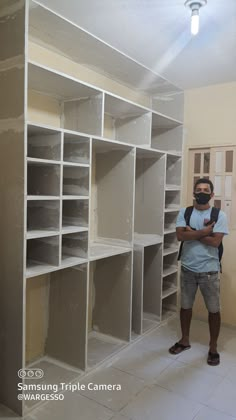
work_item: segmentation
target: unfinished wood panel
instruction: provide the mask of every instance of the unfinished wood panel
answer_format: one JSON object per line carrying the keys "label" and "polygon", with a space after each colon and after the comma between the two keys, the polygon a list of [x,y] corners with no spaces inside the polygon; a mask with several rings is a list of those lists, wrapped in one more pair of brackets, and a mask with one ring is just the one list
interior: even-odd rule
{"label": "unfinished wood panel", "polygon": [[59,165],[53,164],[47,164],[35,162],[28,162],[27,169],[27,194],[34,196],[60,196],[60,173],[61,169]]}
{"label": "unfinished wood panel", "polygon": [[63,195],[80,196],[88,197],[89,195],[89,168],[83,167],[72,167],[64,165],[63,170]]}
{"label": "unfinished wood panel", "polygon": [[161,150],[174,153],[180,153],[182,152],[183,144],[183,127],[181,126],[177,126],[173,128],[158,128],[154,127],[152,130],[152,139],[151,143],[152,147]]}
{"label": "unfinished wood panel", "polygon": [[60,205],[59,201],[38,200],[36,201],[27,201],[27,238],[30,235],[35,235],[45,233],[51,233],[56,231],[59,232],[60,226]]}
{"label": "unfinished wood panel", "polygon": [[184,93],[182,92],[177,92],[179,93],[175,93],[167,95],[162,95],[154,96],[152,102],[153,109],[156,111],[180,121],[183,121],[184,117]]}
{"label": "unfinished wood panel", "polygon": [[48,334],[46,344],[46,354],[56,359],[84,370],[86,366],[86,345],[87,323],[87,302],[88,298],[87,265],[85,264],[80,266],[59,271],[51,274],[49,302]]}
{"label": "unfinished wood panel", "polygon": [[[92,216],[94,220],[93,224],[95,228],[94,233],[95,240],[111,240],[115,239],[118,243],[125,245],[131,245],[133,232],[133,212],[134,190],[134,151],[129,149],[117,149],[113,150],[113,146],[108,143],[104,145],[100,142],[93,141],[93,145],[95,152],[95,168],[96,197],[96,201],[93,206],[94,210]],[[102,146],[101,150],[99,146]]]}
{"label": "unfinished wood panel", "polygon": [[71,228],[82,227],[88,228],[88,222],[89,204],[88,200],[63,200],[62,207],[62,229],[67,229],[71,227]]}
{"label": "unfinished wood panel", "polygon": [[81,136],[74,135],[70,133],[64,133],[63,152],[63,158],[64,162],[68,162],[85,164],[89,164],[90,160],[90,143],[89,138]]}
{"label": "unfinished wood panel", "polygon": [[41,357],[45,354],[45,345],[47,334],[48,326],[49,304],[50,275],[48,274],[27,280],[26,295],[26,345],[25,349],[26,353],[26,363],[32,362]]}
{"label": "unfinished wood panel", "polygon": [[104,130],[109,136],[109,132],[112,135],[112,139],[123,142],[141,146],[150,146],[151,140],[151,112],[132,103],[127,102],[119,98],[113,97],[107,94],[105,96],[105,109]]}
{"label": "unfinished wood panel", "polygon": [[56,132],[56,131],[41,127],[32,125],[28,125],[27,136],[27,156],[31,158],[51,160],[60,161],[61,159],[61,136],[62,138],[61,132]]}
{"label": "unfinished wood panel", "polygon": [[137,334],[142,334],[143,307],[143,286],[144,264],[144,248],[135,246],[134,248],[133,265],[133,281],[132,304],[132,330]]}
{"label": "unfinished wood panel", "polygon": [[61,128],[61,120],[62,110],[61,103],[58,99],[39,92],[31,91],[33,90],[28,90],[28,105],[27,114],[28,120],[35,123],[48,125],[54,127]]}
{"label": "unfinished wood panel", "polygon": [[131,332],[131,305],[132,283],[132,253],[128,253],[123,255],[111,257],[96,261],[96,264],[94,272],[94,285],[95,291],[93,315],[93,329],[103,334],[107,334],[118,338],[119,339],[129,341]]}
{"label": "unfinished wood panel", "polygon": [[25,47],[25,8],[24,3],[10,1],[4,5],[0,5],[1,22],[0,29],[0,154],[0,185],[1,195],[0,218],[1,239],[0,246],[0,274],[1,282],[0,305],[1,332],[0,337],[0,368],[1,372],[0,401],[21,415],[22,411],[22,401],[17,400],[17,384],[19,380],[17,373],[24,363],[23,345],[24,341],[24,329],[23,325],[24,309],[24,297],[23,293],[24,287],[24,269],[23,265],[24,257],[24,122],[25,100],[24,88],[25,66],[25,59],[24,55]]}
{"label": "unfinished wood panel", "polygon": [[71,130],[78,131],[82,133],[87,133],[93,135],[102,136],[102,108],[103,96],[101,92],[100,94],[87,98],[81,98],[80,100],[65,102],[64,105],[64,128]]}
{"label": "unfinished wood panel", "polygon": [[155,158],[152,156],[145,158],[139,156],[139,152],[137,149],[136,170],[135,195],[135,213],[134,228],[135,232],[142,234],[150,234],[163,235],[163,228],[164,190],[164,182],[165,178],[164,174],[165,168],[165,156]]}
{"label": "unfinished wood panel", "polygon": [[161,316],[161,301],[162,279],[162,245],[155,245],[144,248],[144,275],[143,298],[143,309],[145,313],[156,315],[156,320],[160,320]]}
{"label": "unfinished wood panel", "polygon": [[168,155],[167,154],[166,174],[166,185],[175,185],[180,187],[181,185],[181,175],[182,163],[182,159],[174,156]]}

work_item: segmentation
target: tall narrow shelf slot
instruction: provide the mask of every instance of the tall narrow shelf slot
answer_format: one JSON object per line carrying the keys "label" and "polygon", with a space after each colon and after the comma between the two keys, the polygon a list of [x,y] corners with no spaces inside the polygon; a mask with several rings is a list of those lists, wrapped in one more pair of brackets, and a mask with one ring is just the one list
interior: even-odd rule
{"label": "tall narrow shelf slot", "polygon": [[90,233],[90,259],[95,259],[126,252],[131,248],[133,243],[133,214],[134,192],[134,162],[135,154],[133,149],[125,145],[113,144],[105,141],[93,139],[92,146],[93,152],[92,183],[91,187],[92,195],[92,199],[90,212],[91,216]]}
{"label": "tall narrow shelf slot", "polygon": [[165,297],[163,297],[162,304],[162,321],[164,321],[171,317],[175,315],[177,310],[177,292]]}
{"label": "tall narrow shelf slot", "polygon": [[[87,308],[86,304],[87,300],[87,264],[61,270],[54,273],[42,275],[27,280],[26,285],[26,367],[31,367],[35,369],[42,369],[44,373],[43,380],[45,384],[57,384],[60,391],[61,387],[61,382],[69,383],[79,376],[86,369],[86,314]],[[35,403],[37,404],[37,401],[27,403],[28,408],[32,408]],[[38,380],[32,379],[32,383],[39,384]]]}
{"label": "tall narrow shelf slot", "polygon": [[180,189],[181,183],[181,177],[182,161],[181,157],[167,154],[166,178],[166,189],[169,190],[176,190]]}
{"label": "tall narrow shelf slot", "polygon": [[131,329],[131,302],[132,268],[132,252],[97,260],[90,263],[90,319],[88,339],[88,366],[93,367],[114,354],[130,341]]}
{"label": "tall narrow shelf slot", "polygon": [[132,323],[132,329],[136,336],[153,328],[159,323],[161,318],[162,272],[162,245],[160,244],[153,245],[144,247],[136,245],[134,249],[134,261],[133,284],[133,290]]}
{"label": "tall narrow shelf slot", "polygon": [[73,265],[78,264],[84,262],[88,259],[88,232],[78,232],[80,233],[76,233],[66,234],[62,235],[62,265],[66,264],[67,265]]}
{"label": "tall narrow shelf slot", "polygon": [[136,165],[135,188],[135,207],[134,230],[134,244],[146,246],[162,242],[163,230],[164,186],[165,156],[160,153],[153,151],[136,148]]}

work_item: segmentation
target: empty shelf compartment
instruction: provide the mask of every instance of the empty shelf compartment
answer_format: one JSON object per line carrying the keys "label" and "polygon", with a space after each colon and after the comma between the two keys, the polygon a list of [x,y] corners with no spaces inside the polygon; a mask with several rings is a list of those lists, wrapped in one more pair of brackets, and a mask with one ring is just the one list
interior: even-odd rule
{"label": "empty shelf compartment", "polygon": [[31,277],[45,272],[49,271],[54,268],[59,266],[59,236],[54,236],[54,237],[31,239],[27,240],[27,252],[26,275],[27,277]]}
{"label": "empty shelf compartment", "polygon": [[62,237],[62,265],[71,263],[71,264],[75,263],[75,264],[86,261],[88,257],[88,232],[78,232],[80,233],[63,234]]}
{"label": "empty shelf compartment", "polygon": [[[64,102],[64,128],[70,130],[76,131],[92,135],[101,136],[102,134],[102,111],[103,95],[95,90],[91,93],[92,89],[90,87],[90,96],[84,96],[78,99]],[[86,87],[84,85],[84,90]]]}
{"label": "empty shelf compartment", "polygon": [[88,200],[63,200],[62,207],[62,229],[63,233],[69,232],[69,231],[74,229],[80,228],[84,230],[88,229],[88,219],[89,205]]}
{"label": "empty shelf compartment", "polygon": [[153,113],[152,116],[152,125],[151,144],[152,148],[169,152],[182,152],[183,136],[183,128],[180,122],[162,115],[157,114]]}
{"label": "empty shelf compartment", "polygon": [[38,163],[28,162],[27,169],[28,169],[27,178],[27,192],[28,196],[60,196],[60,165],[54,164]]}
{"label": "empty shelf compartment", "polygon": [[90,160],[90,142],[89,138],[77,135],[71,134],[65,132],[64,135],[63,158],[64,162],[67,162],[83,164],[89,164]]}
{"label": "empty shelf compartment", "polygon": [[173,273],[163,279],[162,288],[162,298],[164,298],[167,296],[172,294],[177,291],[177,272],[175,273]]}
{"label": "empty shelf compartment", "polygon": [[167,233],[173,231],[175,232],[176,228],[176,224],[177,214],[175,213],[166,213],[164,219],[164,232]]}
{"label": "empty shelf compartment", "polygon": [[[88,340],[88,360],[90,365],[94,365],[109,356],[126,342],[130,340],[131,334],[130,328],[131,318],[131,296],[132,274],[132,254],[130,252],[125,254],[103,259],[90,263],[89,306],[90,310],[89,315],[89,337],[96,332],[96,337],[101,334],[101,338],[103,342],[102,349],[100,340]],[[97,357],[94,353],[94,346],[98,347]],[[120,339],[120,343],[116,342]]]}
{"label": "empty shelf compartment", "polygon": [[168,153],[167,157],[166,174],[166,181],[167,187],[171,188],[172,185],[172,189],[180,189],[181,185],[181,178],[182,162],[182,158],[177,156],[169,155]]}
{"label": "empty shelf compartment", "polygon": [[27,156],[31,158],[36,158],[40,159],[60,161],[61,159],[61,139],[62,135],[60,131],[58,131],[51,129],[42,127],[35,125],[28,125],[27,140]]}
{"label": "empty shelf compartment", "polygon": [[59,383],[69,381],[75,379],[86,367],[86,323],[87,301],[87,263],[73,268],[62,269],[58,271],[28,279],[26,283],[26,363],[33,363],[36,368],[38,363],[44,371],[44,376],[43,381],[51,383],[55,383],[59,379]]}
{"label": "empty shelf compartment", "polygon": [[162,321],[166,320],[176,314],[177,310],[177,292],[176,292],[172,294],[162,299]]}
{"label": "empty shelf compartment", "polygon": [[182,92],[174,92],[172,93],[168,92],[167,94],[163,93],[158,95],[158,96],[153,97],[152,102],[152,109],[163,114],[180,121],[183,121],[184,117],[184,93]]}
{"label": "empty shelf compartment", "polygon": [[143,146],[150,146],[151,115],[151,112],[130,102],[106,94],[105,99],[104,131],[104,137],[127,143]]}
{"label": "empty shelf compartment", "polygon": [[39,236],[43,236],[52,235],[59,232],[60,226],[60,201],[40,200],[35,201],[33,200],[27,202],[27,239]]}
{"label": "empty shelf compartment", "polygon": [[155,157],[152,151],[144,155],[141,150],[137,149],[135,180],[135,208],[134,231],[139,234],[150,235],[150,237],[156,235],[163,236],[163,218],[164,196],[164,181],[165,161],[165,157],[159,153]]}
{"label": "empty shelf compartment", "polygon": [[133,148],[126,145],[117,144],[113,144],[107,141],[95,140],[93,138],[92,145],[93,152],[92,183],[91,189],[96,193],[92,196],[90,213],[91,215],[91,229],[92,235],[91,240],[96,242],[109,243],[114,242],[114,246],[129,247],[132,245],[133,237],[133,221],[134,185],[134,173],[135,157]]}
{"label": "empty shelf compartment", "polygon": [[163,277],[165,277],[169,275],[170,274],[177,272],[178,268],[177,262],[177,253],[175,254],[171,254],[164,256],[163,267]]}
{"label": "empty shelf compartment", "polygon": [[176,211],[178,207],[179,209],[180,203],[180,191],[166,191],[165,194],[165,209],[168,210],[172,210]]}
{"label": "empty shelf compartment", "polygon": [[89,194],[89,168],[79,167],[70,167],[64,166],[63,169],[63,195],[86,196],[86,198]]}

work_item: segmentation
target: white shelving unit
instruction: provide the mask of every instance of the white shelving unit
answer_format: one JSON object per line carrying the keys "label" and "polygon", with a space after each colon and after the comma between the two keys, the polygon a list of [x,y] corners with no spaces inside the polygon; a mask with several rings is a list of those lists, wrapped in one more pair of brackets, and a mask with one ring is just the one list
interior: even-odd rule
{"label": "white shelving unit", "polygon": [[[33,406],[17,399],[17,371],[26,365],[44,369],[44,381],[48,383],[72,381],[116,353],[139,335],[153,328],[176,311],[178,286],[177,277],[177,245],[175,235],[175,221],[180,205],[182,134],[182,91],[170,82],[34,1],[17,1],[13,6],[0,6],[1,22],[0,68],[4,77],[0,78],[0,175],[2,182],[2,216],[0,223],[3,244],[0,255],[0,275],[2,282],[0,302],[2,310],[2,344],[0,348],[0,366],[2,374],[0,389],[0,401],[21,415]],[[109,91],[88,81],[84,75],[95,71],[96,75],[110,81]],[[117,94],[118,86],[123,97]]]}

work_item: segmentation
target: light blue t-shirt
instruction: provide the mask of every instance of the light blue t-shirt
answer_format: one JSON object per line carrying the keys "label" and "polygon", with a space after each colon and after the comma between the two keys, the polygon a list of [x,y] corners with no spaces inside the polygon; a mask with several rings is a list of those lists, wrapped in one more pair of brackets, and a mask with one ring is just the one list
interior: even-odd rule
{"label": "light blue t-shirt", "polygon": [[[220,267],[218,253],[218,248],[206,245],[197,240],[190,241],[184,241],[181,256],[181,264],[188,269],[195,272],[202,272],[219,271]],[[189,226],[195,229],[199,230],[204,228],[204,220],[210,221],[211,211],[211,206],[209,209],[201,211],[194,208],[191,216]],[[214,226],[213,231],[215,233],[222,233],[227,236],[228,230],[227,219],[226,214],[220,210],[217,222]],[[176,227],[186,227],[186,223],[184,215],[186,209],[182,208],[179,213],[177,219],[176,223]]]}

